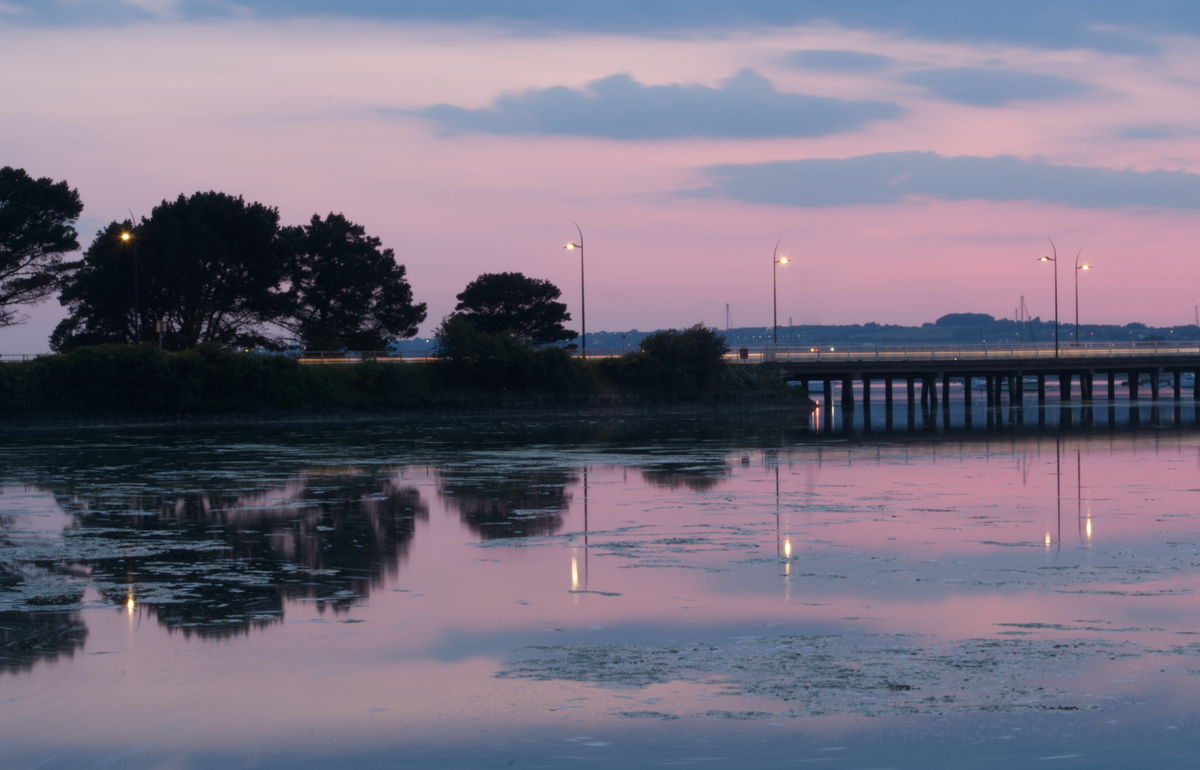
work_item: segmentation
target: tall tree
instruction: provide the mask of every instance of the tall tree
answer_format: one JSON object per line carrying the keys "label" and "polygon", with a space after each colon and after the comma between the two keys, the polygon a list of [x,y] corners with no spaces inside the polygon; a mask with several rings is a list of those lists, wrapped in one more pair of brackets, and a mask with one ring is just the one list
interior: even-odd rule
{"label": "tall tree", "polygon": [[65,266],[70,272],[63,282],[60,302],[70,310],[68,318],[59,324],[51,338],[51,347],[59,352],[85,344],[124,342],[153,338],[156,320],[165,320],[169,330],[163,343],[171,349],[187,349],[206,342],[250,344],[267,340],[264,325],[282,313],[288,301],[281,287],[284,279],[284,264],[277,241],[279,215],[275,209],[218,192],[202,192],[160,203],[141,224],[112,222],[100,232],[81,260]]}
{"label": "tall tree", "polygon": [[16,306],[40,302],[55,291],[57,278],[62,266],[62,255],[80,249],[74,225],[83,208],[78,191],[70,188],[65,181],[55,182],[48,178],[33,179],[22,169],[3,167],[0,171],[0,328],[21,324],[25,319],[17,314]]}
{"label": "tall tree", "polygon": [[349,221],[342,215],[331,213],[324,219],[314,214],[308,225],[284,228],[281,238],[287,261],[287,274],[290,285],[288,311],[275,322],[294,334],[305,348],[321,350],[383,350],[391,341],[416,335],[418,325],[426,318],[426,304],[413,304],[413,294],[405,276],[405,266],[396,263],[392,249],[381,249],[381,240],[365,234],[364,228]]}
{"label": "tall tree", "polygon": [[478,331],[486,333],[510,332],[525,337],[535,344],[543,344],[574,339],[579,334],[563,328],[563,323],[571,319],[565,304],[556,301],[562,292],[548,280],[529,278],[520,273],[504,273],[482,274],[457,295],[456,315],[469,319]]}

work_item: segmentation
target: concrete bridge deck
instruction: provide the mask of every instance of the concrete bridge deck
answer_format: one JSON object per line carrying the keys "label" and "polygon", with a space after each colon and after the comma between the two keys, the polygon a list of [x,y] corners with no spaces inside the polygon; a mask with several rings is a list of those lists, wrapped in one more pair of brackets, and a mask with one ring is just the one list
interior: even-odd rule
{"label": "concrete bridge deck", "polygon": [[1057,380],[1059,401],[1070,403],[1074,384],[1078,385],[1081,400],[1093,401],[1096,377],[1107,379],[1107,399],[1115,400],[1118,375],[1124,376],[1130,400],[1139,400],[1141,379],[1147,376],[1151,399],[1158,400],[1163,379],[1175,400],[1181,400],[1186,386],[1194,400],[1200,400],[1200,342],[1137,342],[1129,343],[1087,343],[1060,347],[1056,352],[1054,344],[849,346],[784,347],[734,351],[734,361],[777,368],[790,380],[823,383],[825,403],[832,403],[834,383],[839,383],[842,407],[854,406],[854,382],[863,383],[864,407],[870,409],[870,383],[884,381],[886,408],[892,408],[894,381],[903,380],[910,409],[915,405],[918,382],[922,407],[937,407],[937,385],[941,383],[943,403],[948,397],[952,378],[962,381],[965,401],[970,406],[973,380],[981,380],[988,405],[999,404],[1007,392],[1010,407],[1023,405],[1026,390],[1035,378],[1039,405],[1045,403],[1047,377]]}

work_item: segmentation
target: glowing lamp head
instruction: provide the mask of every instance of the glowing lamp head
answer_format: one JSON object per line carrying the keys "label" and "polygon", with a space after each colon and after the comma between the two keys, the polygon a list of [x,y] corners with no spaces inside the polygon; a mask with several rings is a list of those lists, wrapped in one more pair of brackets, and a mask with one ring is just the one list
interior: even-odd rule
{"label": "glowing lamp head", "polygon": [[1047,256],[1041,256],[1038,261],[1054,261],[1051,257]]}
{"label": "glowing lamp head", "polygon": [[779,263],[781,264],[785,264],[789,262],[788,258],[786,256],[779,258]]}
{"label": "glowing lamp head", "polygon": [[125,241],[129,241],[131,237],[130,233],[124,231],[121,235],[121,240]]}
{"label": "glowing lamp head", "polygon": [[1079,267],[1079,269],[1083,270],[1087,270],[1092,269],[1092,266],[1088,264],[1084,264]]}
{"label": "glowing lamp head", "polygon": [[568,250],[572,250],[580,247],[577,244],[573,243],[568,243],[564,248]]}

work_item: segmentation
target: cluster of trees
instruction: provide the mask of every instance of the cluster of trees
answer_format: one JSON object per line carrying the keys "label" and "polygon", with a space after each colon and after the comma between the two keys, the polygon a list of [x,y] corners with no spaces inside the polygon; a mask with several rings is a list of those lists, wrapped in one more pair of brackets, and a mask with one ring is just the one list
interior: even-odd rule
{"label": "cluster of trees", "polygon": [[268,346],[278,342],[278,328],[287,331],[305,347],[321,349],[381,349],[394,339],[413,336],[426,314],[425,304],[415,304],[404,266],[396,263],[393,252],[340,214],[314,215],[307,225],[281,228],[277,210],[222,193],[204,192],[162,203],[140,222],[112,222],[99,233],[80,261],[59,265],[60,301],[70,313],[51,335],[51,347],[60,353],[83,345],[139,342],[165,320],[164,347],[175,351],[207,343]]}
{"label": "cluster of trees", "polygon": [[[215,191],[164,201],[140,221],[113,221],[101,230],[79,261],[65,261],[64,255],[80,249],[74,225],[83,208],[77,191],[63,182],[29,177],[23,169],[0,168],[0,327],[21,323],[17,307],[40,301],[56,292],[70,314],[52,333],[51,346],[58,353],[89,345],[139,342],[155,336],[159,322],[164,322],[164,348],[181,351],[206,344],[278,347],[285,336],[308,349],[383,350],[392,341],[413,336],[426,317],[426,304],[415,302],[402,265],[396,262],[394,253],[341,214],[316,215],[304,226],[280,226],[278,210]],[[511,344],[544,345],[569,341],[578,335],[562,325],[571,318],[557,288],[550,282],[508,272],[480,275],[459,294],[455,312],[444,320],[438,334],[454,346],[479,335],[506,337]]]}
{"label": "cluster of trees", "polygon": [[[57,294],[69,313],[51,335],[51,348],[66,355],[54,380],[73,385],[60,398],[99,398],[76,405],[82,409],[118,408],[106,400],[138,389],[114,384],[126,377],[176,383],[168,390],[184,401],[159,408],[240,403],[236,398],[214,401],[213,379],[241,382],[235,389],[267,403],[292,403],[311,398],[320,387],[288,369],[237,366],[216,352],[228,346],[280,347],[292,338],[308,349],[384,350],[392,341],[413,336],[426,317],[426,304],[414,302],[404,266],[374,237],[340,214],[314,215],[306,225],[281,227],[278,210],[219,192],[202,192],[161,202],[146,219],[109,222],[76,262],[63,258],[80,247],[74,225],[83,209],[78,193],[63,182],[29,177],[22,169],[0,168],[0,327],[21,323],[16,308]],[[443,392],[588,394],[607,388],[650,394],[715,392],[722,389],[724,338],[702,326],[651,334],[640,343],[643,354],[589,365],[569,354],[577,334],[563,326],[572,319],[556,285],[513,272],[483,273],[457,295],[458,303],[437,329],[438,361],[429,376],[440,381]],[[0,389],[42,406],[49,369],[33,367],[3,379]],[[194,352],[169,359],[103,346],[157,341],[159,322],[165,350]],[[379,383],[361,384],[371,392]]]}

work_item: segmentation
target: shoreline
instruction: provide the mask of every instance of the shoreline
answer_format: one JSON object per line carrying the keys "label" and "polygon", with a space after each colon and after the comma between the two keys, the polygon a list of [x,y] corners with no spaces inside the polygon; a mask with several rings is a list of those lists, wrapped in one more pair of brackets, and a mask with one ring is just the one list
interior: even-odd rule
{"label": "shoreline", "polygon": [[386,423],[409,424],[549,418],[591,419],[717,416],[782,414],[808,417],[817,406],[813,400],[788,396],[649,401],[624,399],[590,400],[585,402],[537,401],[487,404],[470,403],[409,407],[274,410],[247,412],[148,414],[123,413],[109,414],[47,413],[0,417],[0,432],[7,434],[85,430],[201,428],[216,427],[303,427]]}

